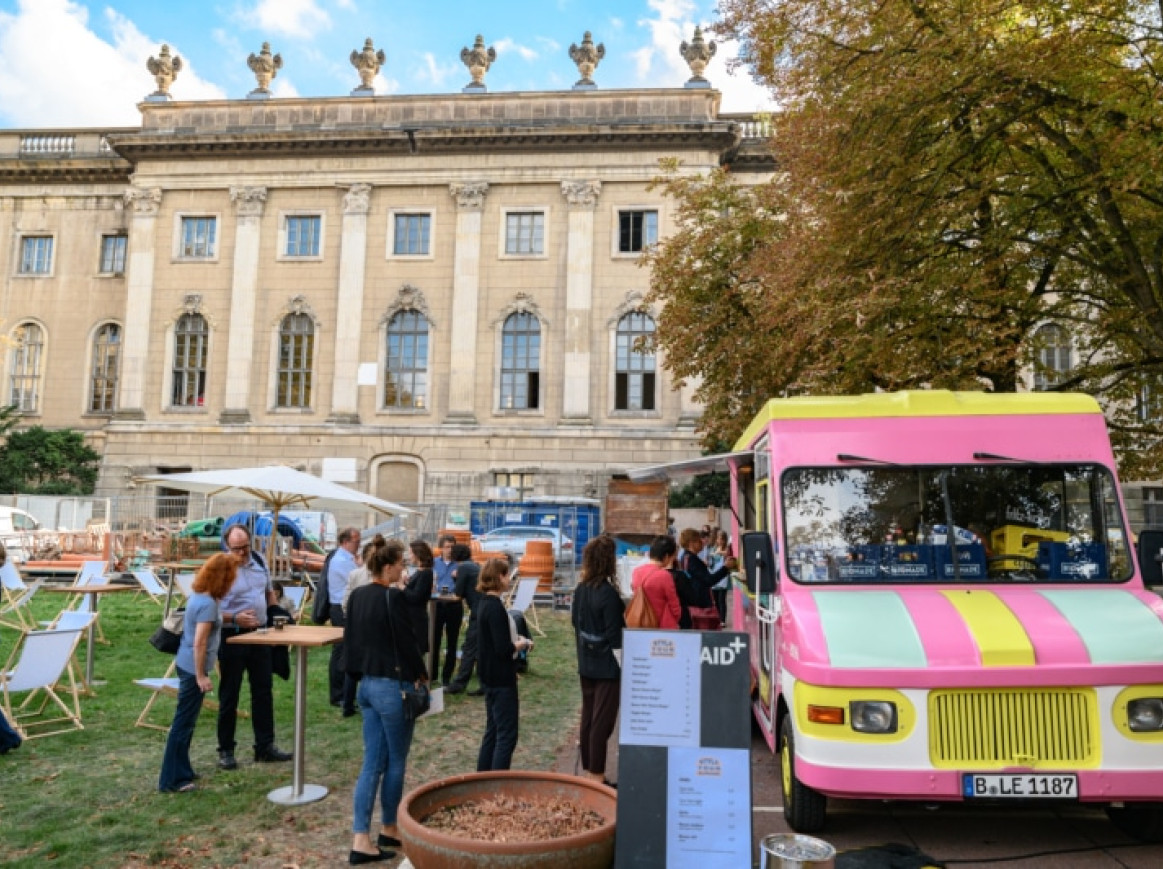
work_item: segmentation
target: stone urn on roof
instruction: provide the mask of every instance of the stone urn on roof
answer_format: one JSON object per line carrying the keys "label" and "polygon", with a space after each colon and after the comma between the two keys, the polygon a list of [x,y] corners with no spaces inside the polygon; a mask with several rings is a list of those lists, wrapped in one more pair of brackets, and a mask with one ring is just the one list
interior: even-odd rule
{"label": "stone urn on roof", "polygon": [[163,44],[157,58],[149,57],[146,63],[148,71],[154,76],[157,86],[157,90],[146,97],[146,101],[168,101],[172,99],[168,89],[184,65],[179,55],[171,55],[169,44]]}
{"label": "stone urn on roof", "polygon": [[577,90],[596,89],[596,84],[591,77],[605,54],[604,44],[600,43],[595,46],[590,31],[585,31],[581,45],[571,44],[569,51],[569,57],[577,66],[581,78],[573,85],[573,89]]}
{"label": "stone urn on roof", "polygon": [[361,82],[360,87],[356,88],[350,93],[354,96],[374,96],[373,80],[386,60],[386,55],[382,49],[377,51],[374,47],[373,40],[369,37],[365,41],[362,51],[353,50],[350,56],[350,62],[357,69]]}
{"label": "stone urn on roof", "polygon": [[715,54],[717,47],[715,41],[705,42],[700,26],[696,26],[693,38],[690,43],[683,41],[680,46],[680,53],[690,68],[693,77],[684,84],[685,88],[710,88],[710,83],[703,75],[708,64]]}
{"label": "stone urn on roof", "polygon": [[482,35],[478,34],[471,49],[467,47],[463,48],[460,55],[461,60],[469,70],[472,81],[461,90],[466,93],[481,92],[488,91],[483,79],[486,73],[496,59],[496,52],[494,47],[490,46],[486,48]]}
{"label": "stone urn on roof", "polygon": [[272,54],[269,42],[263,42],[259,55],[252,53],[248,56],[247,65],[256,77],[257,87],[247,95],[247,99],[266,99],[270,97],[269,85],[276,75],[278,70],[282,68],[283,62],[280,54]]}

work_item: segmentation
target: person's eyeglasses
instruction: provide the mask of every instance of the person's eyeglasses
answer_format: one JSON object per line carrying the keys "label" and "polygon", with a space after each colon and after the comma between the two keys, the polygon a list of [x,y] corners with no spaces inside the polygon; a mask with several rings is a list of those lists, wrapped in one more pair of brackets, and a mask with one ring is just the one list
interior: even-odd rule
{"label": "person's eyeglasses", "polygon": [[250,552],[250,543],[234,546],[228,546],[228,550],[233,553],[240,554],[246,554]]}

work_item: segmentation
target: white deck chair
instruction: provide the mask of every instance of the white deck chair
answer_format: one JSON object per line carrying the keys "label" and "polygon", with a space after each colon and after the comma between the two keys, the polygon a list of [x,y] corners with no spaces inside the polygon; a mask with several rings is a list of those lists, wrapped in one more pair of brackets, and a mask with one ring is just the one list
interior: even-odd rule
{"label": "white deck chair", "polygon": [[531,578],[519,579],[507,608],[519,611],[524,615],[531,630],[536,632],[538,636],[545,637],[546,635],[539,626],[534,599],[539,581],[535,576]]}
{"label": "white deck chair", "polygon": [[[73,588],[78,590],[77,594],[71,595],[66,603],[66,609],[82,612],[89,610],[89,597],[83,593],[83,588],[88,585],[102,585],[108,583],[108,578],[105,574],[107,562],[100,560],[88,560],[81,563],[81,567],[73,584]],[[98,642],[108,646],[109,642],[105,636],[99,619],[95,624]]]}
{"label": "white deck chair", "polygon": [[[77,685],[69,669],[69,663],[83,632],[79,630],[49,630],[28,632],[0,673],[0,701],[5,715],[26,740],[83,729]],[[12,694],[28,693],[19,706],[14,707]],[[67,678],[67,691],[61,687]]]}
{"label": "white deck chair", "polygon": [[40,585],[39,580],[31,585],[26,584],[14,564],[8,560],[0,568],[0,582],[2,580],[3,596],[0,600],[0,625],[9,627],[22,633],[34,629],[36,624],[29,605]]}
{"label": "white deck chair", "polygon": [[[180,685],[180,678],[175,674],[176,660],[170,664],[162,677],[135,679],[134,684],[147,689],[151,692],[151,696],[135,722],[135,726],[144,728],[153,729],[168,733],[170,724],[163,725],[154,723],[149,720],[150,711],[160,696],[177,697]],[[218,709],[218,702],[204,696],[203,707],[214,710]],[[240,717],[245,717],[240,709]]]}
{"label": "white deck chair", "polygon": [[[78,630],[84,632],[90,630],[99,617],[99,613],[92,613],[84,604],[87,599],[83,599],[81,608],[73,610],[63,610],[52,622],[47,625],[47,630],[62,631],[69,631]],[[88,695],[92,695],[92,687],[86,687],[79,675],[81,665],[77,662],[77,651],[68,664],[70,677],[76,682],[82,685],[81,690]]]}
{"label": "white deck chair", "polygon": [[174,582],[187,600],[193,595],[193,584],[195,577],[194,573],[187,572],[174,574]]}
{"label": "white deck chair", "polygon": [[152,601],[160,606],[164,604],[166,589],[160,582],[155,574],[149,570],[134,570],[132,574],[141,587],[143,592],[149,596]]}

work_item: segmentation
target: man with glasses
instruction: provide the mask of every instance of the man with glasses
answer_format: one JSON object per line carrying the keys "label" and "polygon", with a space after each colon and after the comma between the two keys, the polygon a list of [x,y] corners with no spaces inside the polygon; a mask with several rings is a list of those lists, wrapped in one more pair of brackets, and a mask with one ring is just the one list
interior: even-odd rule
{"label": "man with glasses", "polygon": [[262,557],[251,550],[251,534],[245,526],[236,524],[227,528],[223,535],[224,547],[240,562],[236,580],[220,604],[224,634],[219,653],[220,682],[217,727],[220,770],[235,770],[238,765],[234,754],[237,713],[243,676],[247,675],[251,696],[251,720],[254,732],[254,755],[256,762],[279,762],[292,760],[293,754],[279,750],[275,743],[272,685],[272,650],[269,646],[232,644],[225,641],[232,633],[247,633],[267,624],[267,607],[278,601]]}

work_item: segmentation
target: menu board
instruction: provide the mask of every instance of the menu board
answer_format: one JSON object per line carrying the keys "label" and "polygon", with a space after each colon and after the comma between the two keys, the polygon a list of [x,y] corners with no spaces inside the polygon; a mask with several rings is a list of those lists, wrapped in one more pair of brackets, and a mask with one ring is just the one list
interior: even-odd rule
{"label": "menu board", "polygon": [[644,630],[624,631],[619,740],[619,788],[616,866],[666,867],[670,869],[728,869],[751,865],[751,815],[749,665],[748,636],[742,633]]}

